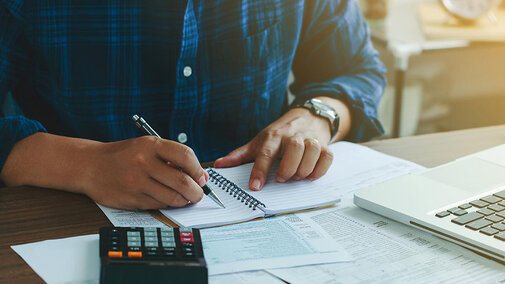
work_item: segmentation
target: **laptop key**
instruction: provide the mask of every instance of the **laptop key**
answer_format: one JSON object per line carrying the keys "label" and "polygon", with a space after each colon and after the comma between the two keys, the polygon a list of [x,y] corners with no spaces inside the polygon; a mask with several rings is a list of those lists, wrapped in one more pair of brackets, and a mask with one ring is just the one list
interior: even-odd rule
{"label": "laptop key", "polygon": [[503,211],[501,212],[497,212],[496,215],[500,217],[505,218],[505,212]]}
{"label": "laptop key", "polygon": [[458,211],[461,209],[457,207],[454,207],[447,210],[447,211],[453,214],[457,211]]}
{"label": "laptop key", "polygon": [[489,236],[499,233],[499,230],[497,230],[493,228],[489,227],[487,227],[479,231],[482,233]]}
{"label": "laptop key", "polygon": [[494,211],[490,210],[486,208],[484,208],[477,211],[477,212],[483,215],[488,216],[494,214]]}
{"label": "laptop key", "polygon": [[497,212],[502,211],[505,209],[505,207],[497,204],[491,204],[493,205],[489,205],[487,208]]}
{"label": "laptop key", "polygon": [[495,223],[497,224],[493,224],[491,227],[500,231],[504,231],[505,229],[505,224],[499,223]]}
{"label": "laptop key", "polygon": [[502,206],[505,206],[505,200],[503,200],[497,203],[498,204]]}
{"label": "laptop key", "polygon": [[473,230],[479,230],[492,224],[493,224],[492,222],[484,219],[481,219],[477,220],[467,224],[466,227]]}
{"label": "laptop key", "polygon": [[469,203],[470,204],[478,208],[482,208],[490,204],[481,200],[475,200]]}
{"label": "laptop key", "polygon": [[505,190],[501,190],[503,191],[500,191],[496,193],[492,194],[499,197],[503,199],[505,199]]}
{"label": "laptop key", "polygon": [[494,223],[500,222],[501,221],[505,219],[495,215],[490,215],[490,216],[485,217],[485,219],[493,222]]}
{"label": "laptop key", "polygon": [[493,204],[498,202],[502,200],[501,198],[491,195],[484,197],[480,199],[480,200]]}
{"label": "laptop key", "polygon": [[460,216],[467,214],[468,212],[464,210],[459,210],[453,213],[455,214],[453,215]]}
{"label": "laptop key", "polygon": [[472,213],[469,213],[460,217],[455,218],[451,220],[452,222],[457,224],[460,225],[464,225],[466,224],[482,218],[484,217],[483,215],[475,212],[470,212]]}
{"label": "laptop key", "polygon": [[505,241],[505,232],[501,232],[495,235],[493,236],[496,238],[502,241]]}
{"label": "laptop key", "polygon": [[451,214],[447,211],[443,211],[438,213],[437,212],[436,217],[442,218],[450,215]]}
{"label": "laptop key", "polygon": [[[463,210],[468,209],[472,207],[470,204],[466,203],[459,206],[460,209],[465,209]],[[505,202],[504,200],[503,202]]]}

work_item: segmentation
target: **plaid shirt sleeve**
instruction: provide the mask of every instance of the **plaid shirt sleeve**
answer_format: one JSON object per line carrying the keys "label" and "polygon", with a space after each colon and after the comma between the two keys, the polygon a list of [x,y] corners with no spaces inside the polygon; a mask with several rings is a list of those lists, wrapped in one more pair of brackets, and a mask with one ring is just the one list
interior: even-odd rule
{"label": "plaid shirt sleeve", "polygon": [[291,86],[291,90],[296,96],[293,106],[308,99],[318,96],[327,96],[342,100],[350,107],[352,116],[352,128],[346,139],[354,142],[365,141],[384,132],[382,127],[377,118],[377,108],[384,90],[385,82],[385,68],[378,58],[378,54],[372,45],[367,25],[362,16],[356,1],[309,1],[311,7],[306,7],[302,32],[299,46],[293,64],[293,70],[295,77],[295,81]]}
{"label": "plaid shirt sleeve", "polygon": [[[22,20],[16,12],[15,1],[5,4],[0,0],[0,104],[2,104],[9,89],[15,84],[26,61],[25,53],[20,49],[19,42],[21,40],[22,26]],[[22,116],[7,117],[0,115],[0,135],[1,139],[0,148],[0,171],[1,171],[10,152],[14,145],[19,141],[30,135],[40,131],[45,131],[45,128],[38,122]]]}

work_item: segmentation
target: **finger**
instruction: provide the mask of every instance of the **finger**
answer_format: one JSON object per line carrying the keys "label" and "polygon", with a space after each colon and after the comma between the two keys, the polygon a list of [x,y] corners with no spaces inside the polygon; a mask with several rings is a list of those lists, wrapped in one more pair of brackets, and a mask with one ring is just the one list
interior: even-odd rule
{"label": "finger", "polygon": [[331,165],[331,164],[333,160],[333,154],[326,148],[322,148],[320,156],[313,171],[308,177],[309,180],[315,180],[323,176],[327,171]]}
{"label": "finger", "polygon": [[304,179],[311,174],[314,170],[316,164],[320,156],[321,150],[321,145],[317,139],[306,139],[304,142],[304,154],[297,171],[293,179],[296,180],[300,180]]}
{"label": "finger", "polygon": [[170,162],[181,168],[196,182],[202,187],[206,182],[205,174],[203,169],[200,164],[194,152],[191,148],[179,143],[173,141],[162,139],[158,139],[156,143],[156,152],[162,160]]}
{"label": "finger", "polygon": [[265,140],[263,144],[259,150],[252,170],[250,179],[249,184],[251,190],[260,190],[264,185],[269,171],[273,162],[278,155],[280,150],[280,138],[274,137],[270,137]]}
{"label": "finger", "polygon": [[199,184],[196,183],[189,175],[182,171],[171,166],[166,165],[163,161],[157,160],[152,165],[149,169],[149,175],[155,180],[165,186],[174,190],[184,197],[187,200],[191,201],[192,203],[196,203],[202,199],[203,195],[203,191]]}
{"label": "finger", "polygon": [[284,149],[279,167],[276,174],[276,178],[278,182],[284,182],[290,179],[296,172],[298,168],[304,154],[304,147],[303,139],[299,136],[293,136],[284,139],[283,144],[283,149]]}
{"label": "finger", "polygon": [[145,193],[163,205],[163,207],[169,206],[174,207],[182,207],[188,204],[189,201],[185,198],[179,193],[171,188],[161,184],[155,180],[151,180],[146,187]]}
{"label": "finger", "polygon": [[231,152],[224,157],[217,159],[214,164],[214,167],[218,168],[229,167],[240,165],[244,163],[251,162],[254,158],[254,153],[252,150],[251,143],[247,143]]}

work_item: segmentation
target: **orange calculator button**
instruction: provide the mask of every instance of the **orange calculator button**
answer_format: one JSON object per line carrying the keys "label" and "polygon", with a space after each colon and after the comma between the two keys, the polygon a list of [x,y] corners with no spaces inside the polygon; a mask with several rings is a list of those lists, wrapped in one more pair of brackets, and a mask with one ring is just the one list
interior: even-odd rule
{"label": "orange calculator button", "polygon": [[140,251],[129,251],[128,253],[128,257],[132,258],[136,257],[134,258],[141,258],[142,256],[142,252]]}
{"label": "orange calculator button", "polygon": [[108,254],[109,257],[117,257],[121,258],[123,256],[122,251],[109,251]]}

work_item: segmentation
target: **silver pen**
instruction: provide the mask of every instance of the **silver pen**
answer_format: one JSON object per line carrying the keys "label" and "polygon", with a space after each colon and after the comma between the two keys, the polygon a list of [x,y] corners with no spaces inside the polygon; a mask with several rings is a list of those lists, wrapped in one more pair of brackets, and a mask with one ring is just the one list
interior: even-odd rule
{"label": "silver pen", "polygon": [[[138,128],[142,129],[146,134],[150,135],[155,136],[161,139],[161,138],[157,132],[141,117],[135,114],[132,118]],[[203,192],[208,196],[215,202],[220,206],[225,209],[225,207],[223,203],[215,193],[206,185],[205,184],[202,188]]]}

